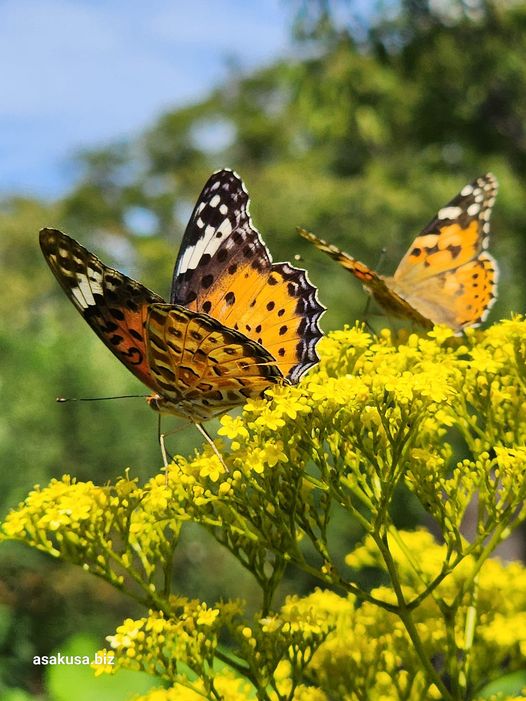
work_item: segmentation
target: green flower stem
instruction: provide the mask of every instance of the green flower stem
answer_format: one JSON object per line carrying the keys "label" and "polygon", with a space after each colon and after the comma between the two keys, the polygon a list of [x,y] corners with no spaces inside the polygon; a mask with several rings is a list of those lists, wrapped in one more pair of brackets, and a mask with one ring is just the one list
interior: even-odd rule
{"label": "green flower stem", "polygon": [[377,598],[341,577],[334,567],[329,574],[325,574],[318,569],[310,565],[303,559],[300,561],[293,560],[297,566],[304,571],[328,586],[336,586],[346,593],[356,596],[359,600],[368,602],[382,608],[387,611],[398,614],[398,606],[389,603]]}
{"label": "green flower stem", "polygon": [[[424,590],[411,601],[407,603],[408,610],[414,610],[431,594],[433,594],[436,589],[445,578],[450,574],[460,561],[460,560],[452,566],[444,567],[434,580],[428,584]],[[434,597],[436,601],[438,597]]]}
{"label": "green flower stem", "polygon": [[459,684],[465,695],[467,689],[470,677],[473,642],[474,642],[477,617],[477,606],[479,590],[479,574],[478,572],[474,582],[471,599],[466,615],[464,635],[464,656],[463,665],[460,671],[459,678]]}
{"label": "green flower stem", "polygon": [[444,701],[455,701],[453,697],[434,668],[426,653],[414,622],[410,611],[407,606],[403,593],[396,565],[390,553],[386,537],[384,538],[377,533],[372,535],[384,559],[398,603],[398,607],[395,611],[403,623],[429,679],[436,685],[443,697]]}
{"label": "green flower stem", "polygon": [[453,605],[458,607],[462,601],[466,592],[472,588],[485,561],[489,558],[497,546],[502,540],[502,534],[509,526],[508,520],[504,519],[490,535],[485,545],[478,555],[474,566],[470,574],[466,577],[455,598]]}
{"label": "green flower stem", "polygon": [[142,605],[151,607],[152,602],[158,611],[162,612],[168,617],[172,615],[171,607],[169,606],[168,602],[156,594],[143,579],[139,573],[132,567],[125,564],[120,556],[116,553],[104,543],[101,543],[101,549],[105,552],[109,559],[118,564],[135,582],[145,594],[144,598],[137,596],[130,590],[121,588],[122,591]]}

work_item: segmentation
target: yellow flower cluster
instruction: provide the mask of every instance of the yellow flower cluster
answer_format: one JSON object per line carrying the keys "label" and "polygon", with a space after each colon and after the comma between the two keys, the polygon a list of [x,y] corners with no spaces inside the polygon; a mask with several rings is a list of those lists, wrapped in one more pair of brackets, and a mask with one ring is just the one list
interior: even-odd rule
{"label": "yellow flower cluster", "polygon": [[[355,701],[366,698],[372,701],[418,701],[442,698],[441,693],[425,674],[403,622],[396,614],[370,602],[359,604],[355,598],[317,589],[306,597],[289,597],[277,614],[254,619],[249,626],[240,607],[221,603],[210,609],[198,601],[174,600],[174,618],[168,620],[157,612],[137,621],[128,620],[108,639],[116,656],[116,666],[99,668],[98,672],[113,672],[118,668],[139,669],[154,673],[174,685],[168,689],[151,691],[139,701],[196,701],[213,689],[229,701],[246,701],[254,697],[254,688],[269,689],[269,701],[288,698],[298,701],[325,701],[336,698],[342,701]],[[495,559],[486,562],[479,573],[476,612],[479,633],[474,640],[467,640],[466,622],[469,618],[470,600],[466,597],[451,623],[449,633],[440,611],[440,601],[451,602],[471,575],[473,561],[464,564],[443,580],[437,590],[437,597],[428,597],[415,611],[415,624],[420,634],[422,647],[431,655],[440,650],[440,664],[445,665],[452,638],[471,662],[473,678],[487,684],[499,676],[504,665],[509,670],[521,670],[526,649],[526,569],[518,563],[504,565]],[[437,545],[427,531],[399,532],[390,541],[391,551],[397,562],[401,583],[408,600],[417,594],[420,583],[436,575],[444,558],[445,545]],[[233,647],[228,653],[247,664],[245,678],[238,673],[212,670],[210,656],[217,644],[221,626],[228,630]],[[357,569],[382,564],[378,549],[371,536],[347,558],[347,565]],[[393,591],[387,587],[380,587],[372,592],[379,600],[393,601]],[[181,662],[200,674],[193,682],[181,673]]]}
{"label": "yellow flower cluster", "polygon": [[[452,639],[458,646],[457,652],[469,658],[472,676],[480,685],[500,676],[502,669],[522,670],[526,643],[526,570],[520,563],[502,564],[496,560],[487,560],[479,573],[476,607],[477,635],[472,641],[467,634],[471,598],[466,594],[454,618],[446,626],[440,608],[440,602],[451,603],[469,580],[475,563],[472,557],[442,581],[433,597],[427,597],[415,611],[414,619],[424,648],[431,657],[439,651],[445,666]],[[369,602],[357,607],[349,599],[346,614],[335,617],[337,628],[315,654],[308,674],[333,698],[351,701],[361,698],[398,700],[441,699],[442,695],[428,680],[418,661],[406,629],[397,615]],[[437,575],[446,556],[446,546],[436,544],[428,532],[422,530],[414,532],[398,532],[390,541],[390,550],[396,562],[407,601],[416,595],[422,584]],[[361,546],[348,555],[345,563],[356,569],[373,566],[382,567],[382,559],[373,538],[367,537]],[[382,587],[371,592],[380,599],[393,601],[393,593],[390,588]]]}
{"label": "yellow flower cluster", "polygon": [[171,597],[170,602],[171,609],[169,617],[160,611],[151,610],[148,616],[138,620],[126,619],[113,635],[107,637],[111,651],[105,650],[99,653],[100,659],[107,659],[112,651],[115,658],[115,664],[93,664],[97,674],[114,673],[121,667],[144,671],[172,683],[177,681],[182,665],[186,665],[200,676],[205,675],[207,669],[212,668],[217,644],[217,633],[220,628],[228,623],[237,610],[236,605],[226,605],[221,608],[211,608],[199,601],[182,598]]}
{"label": "yellow flower cluster", "polygon": [[[168,689],[155,689],[144,695],[134,697],[133,701],[202,701],[207,698],[211,698],[207,693],[203,682],[199,680],[191,683],[181,683]],[[255,695],[253,686],[228,671],[215,674],[213,684],[216,697],[224,701],[254,701]],[[292,701],[330,701],[323,691],[315,687],[300,685],[295,688],[293,697],[287,696]],[[268,695],[269,701],[279,701],[276,693],[271,690]]]}
{"label": "yellow flower cluster", "polygon": [[[488,561],[492,552],[526,517],[526,321],[517,318],[496,324],[485,331],[469,329],[461,339],[440,326],[424,336],[383,332],[375,339],[360,326],[335,332],[320,342],[321,363],[297,386],[274,387],[264,399],[248,401],[240,415],[222,417],[217,444],[222,460],[209,446],[192,458],[177,457],[168,470],[141,486],[127,476],[109,487],[76,482],[68,477],[34,489],[2,524],[2,539],[18,539],[51,555],[77,563],[135,597],[151,610],[146,618],[126,621],[109,640],[117,656],[117,666],[149,671],[173,686],[168,689],[151,691],[142,701],[204,698],[246,699],[263,688],[271,701],[283,698],[301,701],[449,698],[445,678],[461,688],[480,688],[504,670],[518,669],[526,651],[526,576],[523,567]],[[188,520],[203,526],[252,573],[262,592],[262,613],[249,620],[237,604],[225,602],[213,606],[171,597],[171,566],[181,529]],[[403,533],[396,530],[391,517],[395,495],[403,490],[439,527],[444,545],[438,546],[427,532]],[[277,612],[272,609],[273,597],[287,565],[294,565],[342,595],[318,590],[306,598],[291,597]],[[329,524],[335,511],[364,533],[363,542],[340,565],[334,559]],[[356,571],[366,567],[376,567],[389,584],[369,592],[360,588]],[[467,508],[477,498],[475,533],[469,540],[462,535]],[[191,683],[179,665],[191,668],[199,678]],[[214,667],[218,660],[236,671],[236,676]],[[235,654],[221,646],[227,638]]]}
{"label": "yellow flower cluster", "polygon": [[60,556],[62,543],[69,540],[74,541],[83,530],[89,530],[92,523],[98,523],[102,520],[109,502],[107,490],[96,486],[91,482],[77,483],[66,475],[61,481],[53,479],[46,490],[36,486],[19,508],[10,513],[3,524],[3,531],[6,536],[13,538],[22,537],[32,545],[55,556]]}
{"label": "yellow flower cluster", "polygon": [[[191,681],[182,681],[169,689],[154,689],[143,695],[134,697],[133,701],[202,701],[210,697],[202,680]],[[216,697],[226,701],[252,701],[254,697],[254,691],[252,686],[241,678],[227,671],[214,674],[213,686]],[[303,699],[299,698],[295,701],[311,701],[307,698]],[[325,701],[325,698],[318,701]]]}
{"label": "yellow flower cluster", "polygon": [[125,585],[127,572],[135,582],[141,581],[144,591],[143,600],[149,599],[155,591],[155,583],[160,557],[164,560],[172,554],[180,531],[181,521],[169,506],[170,494],[165,485],[159,486],[154,479],[144,490],[128,477],[120,479],[112,486],[99,487],[90,482],[80,484],[66,474],[61,480],[53,479],[46,488],[36,487],[19,507],[8,514],[2,525],[1,538],[20,540],[55,557],[80,564],[87,570],[104,578],[120,588]]}
{"label": "yellow flower cluster", "polygon": [[[150,611],[148,616],[137,620],[127,619],[108,640],[112,651],[102,650],[97,655],[106,661],[112,652],[115,656],[113,664],[93,664],[96,674],[114,673],[122,668],[154,674],[173,685],[171,689],[151,691],[140,699],[151,701],[158,699],[193,699],[210,693],[212,689],[235,701],[253,698],[253,688],[275,687],[277,693],[270,697],[275,701],[293,693],[296,701],[314,701],[325,698],[322,691],[305,687],[293,688],[292,680],[300,678],[316,651],[335,627],[334,615],[345,608],[345,602],[330,593],[316,592],[307,598],[289,597],[278,613],[261,618],[255,617],[249,626],[238,603],[220,603],[212,608],[199,601],[176,597],[171,598],[172,613],[169,617],[157,611]],[[217,674],[213,665],[221,630],[227,630],[235,648],[232,652],[246,663],[246,677],[252,681],[251,686],[231,673]],[[183,672],[189,668],[198,678],[192,682]]]}

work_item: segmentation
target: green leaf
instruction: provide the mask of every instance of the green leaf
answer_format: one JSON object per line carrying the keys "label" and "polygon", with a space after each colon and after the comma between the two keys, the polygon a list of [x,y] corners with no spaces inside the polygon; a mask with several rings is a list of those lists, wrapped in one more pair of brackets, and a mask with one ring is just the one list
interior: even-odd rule
{"label": "green leaf", "polygon": [[503,676],[495,680],[484,686],[482,690],[477,694],[477,699],[487,699],[491,698],[495,701],[499,701],[500,698],[504,699],[510,696],[524,696],[524,689],[526,689],[526,670],[521,670]]}
{"label": "green leaf", "polygon": [[[118,675],[103,675],[96,678],[92,668],[88,665],[75,665],[57,664],[49,666],[46,672],[46,686],[51,701],[69,701],[73,698],[77,701],[91,701],[96,696],[107,701],[124,701],[134,694],[144,694],[151,688],[159,685],[159,681],[143,673],[124,670],[120,670]],[[92,659],[101,646],[99,641],[87,635],[80,634],[71,637],[62,648],[53,654],[58,655],[59,651],[63,656],[88,656]],[[22,697],[20,701],[26,701]],[[15,697],[13,701],[19,700]]]}

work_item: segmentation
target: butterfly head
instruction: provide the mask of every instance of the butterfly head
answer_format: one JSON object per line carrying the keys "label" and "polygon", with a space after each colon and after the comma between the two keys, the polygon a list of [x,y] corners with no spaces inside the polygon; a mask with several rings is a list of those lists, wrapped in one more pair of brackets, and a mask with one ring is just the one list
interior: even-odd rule
{"label": "butterfly head", "polygon": [[222,412],[210,412],[206,406],[199,402],[186,400],[181,397],[177,398],[173,397],[165,397],[155,393],[148,396],[146,400],[151,409],[163,415],[167,414],[174,415],[187,420],[197,423],[205,421]]}
{"label": "butterfly head", "polygon": [[163,399],[160,395],[155,393],[149,396],[147,396],[146,400],[148,404],[153,410],[163,414]]}

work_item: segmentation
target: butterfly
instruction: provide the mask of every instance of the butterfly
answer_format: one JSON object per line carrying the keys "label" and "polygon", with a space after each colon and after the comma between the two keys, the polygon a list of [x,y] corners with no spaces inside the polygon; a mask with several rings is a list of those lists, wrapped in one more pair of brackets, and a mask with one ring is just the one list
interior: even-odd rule
{"label": "butterfly", "polygon": [[318,362],[316,345],[322,334],[318,322],[325,308],[318,301],[317,290],[309,281],[306,272],[285,262],[273,263],[270,253],[251,221],[248,194],[239,175],[225,168],[213,174],[204,186],[184,234],[175,266],[169,303],[137,281],[110,267],[72,238],[56,229],[46,228],[40,232],[40,245],[46,261],[68,297],[101,340],[124,365],[153,392],[146,400],[154,410],[187,418],[203,430],[201,423],[261,394],[273,384],[296,383],[306,371]]}
{"label": "butterfly", "polygon": [[468,184],[445,206],[435,216],[416,238],[392,277],[381,275],[341,250],[303,229],[298,230],[301,235],[341,264],[359,280],[387,314],[408,319],[426,328],[439,324],[447,325],[457,333],[468,327],[477,326],[484,321],[497,296],[498,267],[494,258],[486,251],[489,240],[489,222],[498,187],[494,174],[488,173]]}

